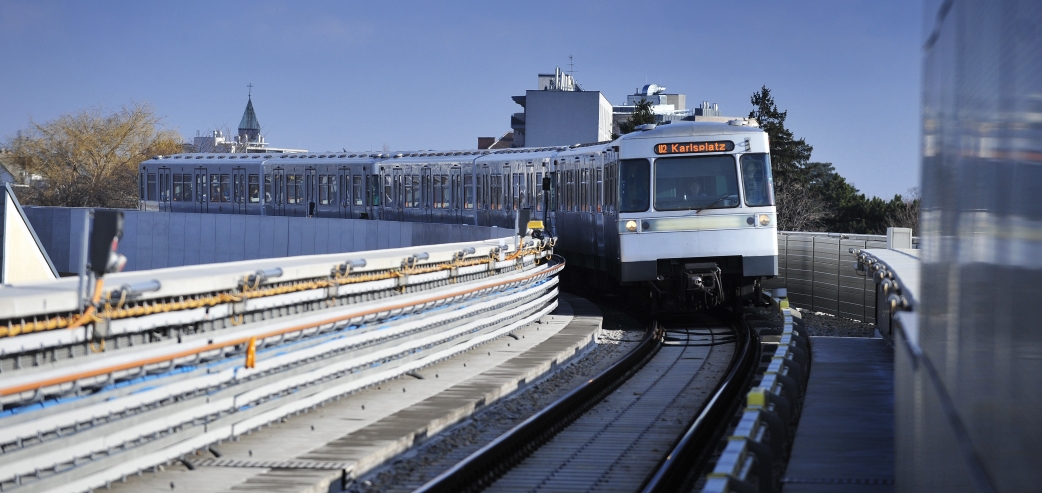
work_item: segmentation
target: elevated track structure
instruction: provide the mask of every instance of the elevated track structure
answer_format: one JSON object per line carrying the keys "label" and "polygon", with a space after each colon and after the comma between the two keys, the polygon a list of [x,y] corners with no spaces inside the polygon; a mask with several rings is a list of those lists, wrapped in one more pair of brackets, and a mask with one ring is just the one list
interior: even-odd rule
{"label": "elevated track structure", "polygon": [[553,239],[512,238],[368,252],[247,261],[110,275],[97,283],[92,301],[85,304],[76,278],[3,288],[0,298],[0,491],[87,491],[200,450],[355,391],[413,372],[499,337],[536,320],[557,307],[557,275],[565,264],[552,254]]}

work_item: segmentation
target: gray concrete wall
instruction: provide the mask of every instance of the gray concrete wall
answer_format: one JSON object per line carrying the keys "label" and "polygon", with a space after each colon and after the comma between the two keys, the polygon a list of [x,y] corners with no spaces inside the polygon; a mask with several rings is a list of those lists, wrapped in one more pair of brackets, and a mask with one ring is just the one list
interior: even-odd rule
{"label": "gray concrete wall", "polygon": [[[343,219],[125,211],[124,235],[118,250],[129,259],[125,271],[266,258],[358,251],[498,238],[512,234],[511,230],[478,226]],[[59,272],[74,272],[82,260],[79,250],[82,238],[82,224],[91,209],[50,207],[26,207],[25,212]]]}

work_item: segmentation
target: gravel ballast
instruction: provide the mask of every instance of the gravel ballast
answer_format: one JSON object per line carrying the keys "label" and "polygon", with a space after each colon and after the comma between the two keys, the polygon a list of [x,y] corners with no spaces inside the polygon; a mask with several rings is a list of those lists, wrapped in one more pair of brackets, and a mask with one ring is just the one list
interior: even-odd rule
{"label": "gravel ballast", "polygon": [[797,308],[805,324],[809,336],[856,337],[863,337],[870,338],[875,336],[875,324],[861,322],[820,312],[813,312],[809,310]]}

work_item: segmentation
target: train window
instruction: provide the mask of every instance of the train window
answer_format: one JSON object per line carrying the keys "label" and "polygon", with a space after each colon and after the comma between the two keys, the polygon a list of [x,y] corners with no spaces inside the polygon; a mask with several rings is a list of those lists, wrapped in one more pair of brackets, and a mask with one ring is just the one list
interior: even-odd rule
{"label": "train window", "polygon": [[139,198],[142,200],[146,200],[146,173],[142,172],[139,178],[140,185],[139,194]]}
{"label": "train window", "polygon": [[259,175],[255,174],[250,174],[248,178],[248,195],[250,203],[260,203],[260,186]]}
{"label": "train window", "polygon": [[221,192],[221,202],[231,202],[231,197],[230,175],[226,174],[220,174]]}
{"label": "train window", "polygon": [[286,176],[286,189],[287,193],[286,204],[296,204],[297,202],[296,183],[297,185],[296,176],[291,174]]}
{"label": "train window", "polygon": [[464,201],[464,209],[473,209],[475,204],[475,195],[474,190],[473,175],[469,174],[465,174],[463,183],[464,191],[463,195]]}
{"label": "train window", "polygon": [[441,195],[439,203],[441,208],[447,208],[451,207],[453,188],[455,188],[449,184],[454,184],[455,177],[451,177],[448,175],[440,175],[440,183]]}
{"label": "train window", "polygon": [[218,174],[210,174],[210,191],[209,196],[211,202],[220,202],[220,178]]}
{"label": "train window", "polygon": [[502,197],[503,191],[502,178],[503,178],[501,174],[493,174],[490,178],[490,185],[491,197],[490,204],[492,210],[502,210]]}
{"label": "train window", "polygon": [[774,205],[773,186],[769,154],[762,153],[746,154],[741,157],[741,166],[746,206],[769,206]]}
{"label": "train window", "polygon": [[304,203],[305,199],[304,190],[304,175],[296,174],[298,175],[293,175],[295,178],[295,189],[296,203]]}
{"label": "train window", "polygon": [[173,189],[172,200],[176,202],[180,202],[182,198],[183,188],[183,174],[173,174]]}
{"label": "train window", "polygon": [[542,189],[542,182],[543,172],[535,173],[535,187],[534,192],[535,211],[543,211],[544,193],[545,193]]}
{"label": "train window", "polygon": [[384,188],[383,203],[387,206],[392,206],[394,203],[393,180],[391,175],[384,175]]}
{"label": "train window", "polygon": [[355,175],[352,178],[353,205],[358,206],[364,206],[363,181],[361,175]]}
{"label": "train window", "polygon": [[602,212],[603,194],[602,195],[603,179],[603,172],[601,168],[594,168],[595,175],[593,201],[595,212]]}
{"label": "train window", "polygon": [[206,201],[206,176],[205,171],[197,170],[196,181],[196,201],[201,203]]}
{"label": "train window", "polygon": [[650,164],[647,159],[628,159],[620,161],[619,212],[643,212],[648,210],[650,199]]}
{"label": "train window", "polygon": [[442,188],[442,175],[434,175],[432,178],[433,183],[432,184],[433,199],[432,204],[432,208],[444,208],[442,202],[444,198],[444,191]]}
{"label": "train window", "polygon": [[734,158],[728,155],[712,155],[708,156],[697,156],[660,158],[655,161],[655,210],[700,210],[706,208],[727,208],[739,206],[737,177]]}
{"label": "train window", "polygon": [[157,193],[156,192],[157,185],[156,180],[156,173],[147,173],[147,200],[151,201],[156,200]]}
{"label": "train window", "polygon": [[512,202],[513,210],[517,210],[523,206],[522,195],[523,191],[522,186],[522,176],[519,172],[512,175],[513,180],[512,195]]}
{"label": "train window", "polygon": [[[336,179],[336,175],[328,175],[329,193],[329,203],[335,205],[337,202],[338,192],[339,192]],[[329,157],[333,157],[332,155]]]}
{"label": "train window", "polygon": [[330,190],[329,175],[319,175],[319,203],[322,205],[328,205],[330,202]]}
{"label": "train window", "polygon": [[243,185],[244,177],[240,173],[236,173],[233,175],[234,189],[233,187],[234,195],[234,203],[240,203],[244,202],[243,197],[244,193],[244,183]]}
{"label": "train window", "polygon": [[161,169],[159,177],[160,181],[159,194],[161,201],[170,202],[170,177],[169,170],[165,170]]}
{"label": "train window", "polygon": [[413,193],[413,207],[417,207],[417,208],[422,206],[422,190],[420,186],[420,177],[417,175],[412,175],[411,178]]}
{"label": "train window", "polygon": [[404,184],[404,208],[412,208],[416,206],[414,199],[414,182],[411,176],[405,176],[403,186]]}
{"label": "train window", "polygon": [[264,175],[263,195],[265,203],[270,203],[272,199],[272,179],[271,175]]}

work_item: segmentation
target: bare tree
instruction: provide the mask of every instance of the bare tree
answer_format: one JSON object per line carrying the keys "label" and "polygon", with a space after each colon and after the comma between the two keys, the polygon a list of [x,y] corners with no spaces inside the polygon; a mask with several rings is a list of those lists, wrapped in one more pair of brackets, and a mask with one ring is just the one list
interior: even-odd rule
{"label": "bare tree", "polygon": [[161,119],[148,104],[135,104],[108,114],[96,108],[62,116],[52,121],[40,124],[30,120],[29,127],[12,140],[10,146],[17,164],[30,173],[41,177],[29,191],[25,202],[38,205],[124,208],[136,207],[137,199],[137,167],[139,163],[155,155],[181,153],[181,137],[176,131],[160,129],[159,124]]}
{"label": "bare tree", "polygon": [[919,227],[919,222],[921,198],[921,193],[919,187],[914,187],[908,190],[908,198],[902,198],[902,203],[894,210],[890,211],[887,215],[887,222],[890,227],[902,227],[911,228],[913,235],[920,234]]}
{"label": "bare tree", "polygon": [[778,231],[817,231],[820,227],[823,220],[827,218],[829,213],[823,200],[804,182],[797,180],[792,180],[787,183],[783,183],[776,186],[776,204],[778,219]]}

